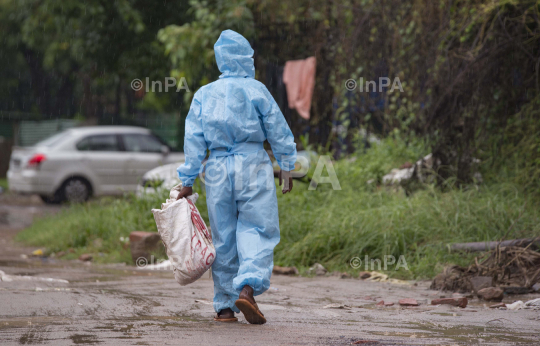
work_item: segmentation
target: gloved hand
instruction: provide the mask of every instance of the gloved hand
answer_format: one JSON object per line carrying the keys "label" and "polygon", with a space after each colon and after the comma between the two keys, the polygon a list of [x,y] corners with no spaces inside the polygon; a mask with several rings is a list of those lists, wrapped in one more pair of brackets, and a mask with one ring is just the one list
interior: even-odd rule
{"label": "gloved hand", "polygon": [[178,195],[177,200],[183,198],[184,198],[193,194],[193,192],[192,187],[182,187],[179,194]]}
{"label": "gloved hand", "polygon": [[282,186],[282,182],[283,182],[283,186],[282,193],[285,194],[291,191],[293,187],[293,180],[292,175],[290,171],[286,171],[280,170],[278,178],[279,180],[279,186]]}

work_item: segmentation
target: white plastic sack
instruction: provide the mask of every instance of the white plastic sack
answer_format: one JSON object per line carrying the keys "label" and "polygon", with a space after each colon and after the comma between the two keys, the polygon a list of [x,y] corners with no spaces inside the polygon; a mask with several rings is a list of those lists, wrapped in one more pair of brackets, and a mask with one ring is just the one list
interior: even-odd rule
{"label": "white plastic sack", "polygon": [[165,246],[168,257],[172,264],[176,281],[181,285],[186,285],[195,281],[201,277],[211,266],[214,261],[216,253],[212,241],[211,235],[200,214],[194,203],[197,201],[199,195],[195,193],[191,196],[177,200],[176,199],[183,185],[178,184],[170,191],[170,198],[163,203],[161,209],[152,209],[158,231]]}

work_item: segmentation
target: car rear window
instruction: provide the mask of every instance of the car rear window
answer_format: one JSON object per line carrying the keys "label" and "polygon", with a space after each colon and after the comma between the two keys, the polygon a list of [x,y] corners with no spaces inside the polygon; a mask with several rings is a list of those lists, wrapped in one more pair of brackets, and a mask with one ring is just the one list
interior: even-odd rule
{"label": "car rear window", "polygon": [[89,136],[83,139],[76,144],[77,149],[80,151],[120,151],[116,135],[112,134],[110,135],[97,135]]}
{"label": "car rear window", "polygon": [[124,142],[125,150],[131,152],[139,152],[160,153],[162,149],[163,145],[159,140],[151,135],[139,134],[124,134],[123,137]]}

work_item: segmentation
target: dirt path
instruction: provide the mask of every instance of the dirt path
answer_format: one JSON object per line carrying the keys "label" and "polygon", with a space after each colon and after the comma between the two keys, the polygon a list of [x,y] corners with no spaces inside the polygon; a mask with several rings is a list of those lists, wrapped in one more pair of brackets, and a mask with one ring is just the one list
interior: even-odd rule
{"label": "dirt path", "polygon": [[[220,324],[212,321],[214,313],[211,303],[213,288],[211,280],[204,278],[184,288],[176,284],[170,272],[142,271],[130,266],[114,265],[98,265],[47,259],[24,259],[19,256],[31,250],[17,247],[10,238],[19,228],[12,223],[0,223],[0,270],[15,280],[0,282],[0,345],[34,344],[67,345],[77,344],[136,345],[347,345],[354,343],[368,345],[512,345],[540,345],[540,311],[527,310],[513,311],[494,310],[487,308],[483,302],[473,299],[466,309],[443,306],[435,307],[425,304],[418,307],[381,307],[374,305],[381,299],[396,303],[401,298],[415,298],[423,304],[442,295],[438,292],[427,290],[428,282],[421,282],[416,286],[406,286],[331,277],[311,278],[273,276],[271,289],[257,300],[268,321],[267,325],[260,326],[248,325],[240,315],[240,323]],[[12,221],[21,219],[12,215],[29,213],[28,207],[14,207],[7,212]],[[38,278],[64,279],[70,282],[52,282],[16,278],[23,275]],[[536,296],[512,297],[506,301],[531,299]],[[325,308],[330,304],[349,306],[346,308]],[[43,212],[55,212],[37,207],[36,215]],[[5,206],[0,206],[0,215],[7,210]]]}

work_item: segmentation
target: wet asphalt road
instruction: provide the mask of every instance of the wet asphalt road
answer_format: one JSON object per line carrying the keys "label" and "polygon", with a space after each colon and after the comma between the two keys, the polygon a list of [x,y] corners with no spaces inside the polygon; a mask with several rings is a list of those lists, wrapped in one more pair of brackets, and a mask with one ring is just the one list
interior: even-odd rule
{"label": "wet asphalt road", "polygon": [[[0,205],[0,271],[4,272],[8,279],[0,282],[0,345],[36,344],[51,345],[97,344],[108,345],[347,345],[354,344],[370,345],[540,345],[540,311],[527,310],[507,311],[490,309],[483,303],[473,298],[466,309],[443,306],[431,306],[424,303],[445,294],[427,289],[429,282],[419,282],[418,286],[371,282],[333,277],[310,278],[273,276],[271,289],[257,299],[268,320],[267,324],[260,326],[247,324],[240,314],[238,323],[226,324],[214,322],[211,302],[213,289],[211,279],[202,279],[184,288],[175,283],[171,273],[163,271],[141,271],[132,266],[114,265],[100,265],[48,259],[22,259],[19,254],[26,254],[34,249],[21,247],[12,240],[13,235],[31,221],[32,217],[58,210],[36,204],[32,206],[12,206]],[[401,298],[415,298],[424,304],[418,307],[381,307],[374,305],[381,299],[396,303]],[[507,302],[537,298],[539,294],[507,298]],[[44,281],[40,278],[64,279],[69,282]],[[327,308],[330,303],[345,308]]]}

